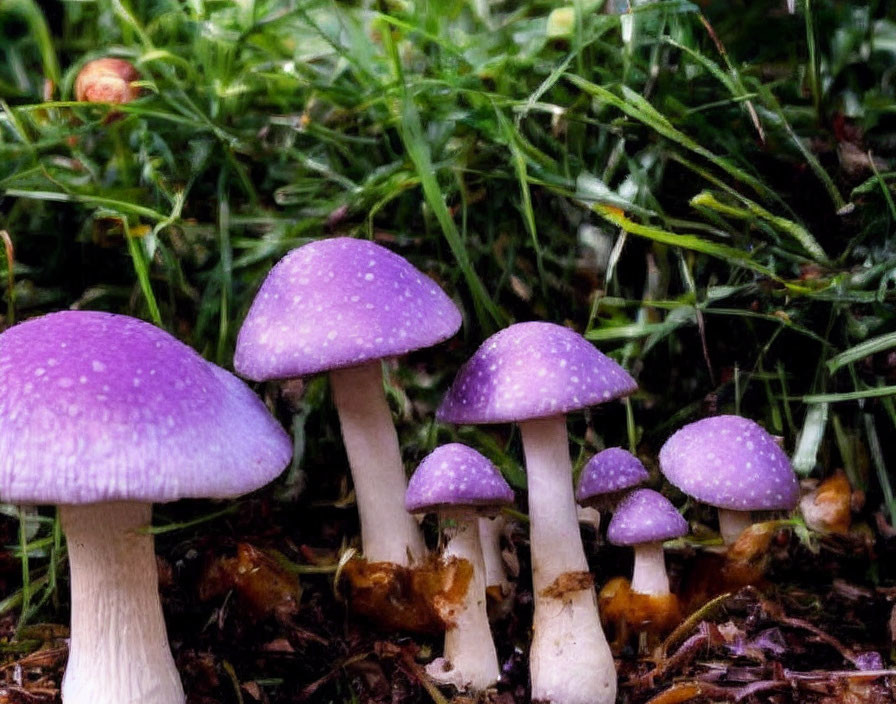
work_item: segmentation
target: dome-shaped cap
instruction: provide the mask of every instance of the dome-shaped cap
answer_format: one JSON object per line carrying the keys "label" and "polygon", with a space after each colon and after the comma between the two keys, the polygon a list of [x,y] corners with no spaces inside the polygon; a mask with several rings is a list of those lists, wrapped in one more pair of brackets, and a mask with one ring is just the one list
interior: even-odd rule
{"label": "dome-shaped cap", "polygon": [[252,491],[277,477],[293,454],[290,439],[251,390],[239,379],[203,359],[197,353],[162,330],[132,317],[97,312],[67,311],[32,319],[0,334],[0,500],[16,503],[78,504],[114,500],[161,502],[188,497],[229,497]]}
{"label": "dome-shaped cap", "polygon": [[685,426],[670,437],[661,449],[659,457],[661,470],[670,482],[686,493],[705,503],[721,508],[741,511],[760,510],[789,510],[795,508],[799,495],[798,482],[787,457],[770,434],[752,420],[732,415],[722,415],[704,419]]}
{"label": "dome-shaped cap", "polygon": [[650,489],[638,489],[625,496],[617,507],[607,529],[608,540],[614,545],[631,545],[668,540],[685,535],[688,531],[688,524],[676,509],[662,494]]}
{"label": "dome-shaped cap", "polygon": [[543,322],[525,322],[509,326],[487,339],[462,367],[437,412],[437,416],[441,421],[476,424],[513,422],[567,413],[632,393],[638,386],[622,367],[599,351],[578,333],[564,326]]}
{"label": "dome-shaped cap", "polygon": [[640,460],[624,449],[616,447],[606,449],[596,454],[585,466],[581,472],[576,490],[576,501],[584,504],[592,498],[626,489],[642,483],[648,479],[649,475]]}
{"label": "dome-shaped cap", "polygon": [[459,443],[451,443],[437,448],[423,460],[409,481],[405,499],[406,511],[414,513],[430,512],[445,507],[495,507],[512,503],[514,499],[514,493],[500,473],[489,460],[472,448]]}
{"label": "dome-shaped cap", "polygon": [[436,284],[401,257],[372,242],[349,238],[335,238],[311,242],[290,252],[273,268],[261,286],[238,335],[234,361],[237,373],[255,380],[289,378],[349,366],[434,345],[452,336],[460,328],[461,316],[456,306]]}

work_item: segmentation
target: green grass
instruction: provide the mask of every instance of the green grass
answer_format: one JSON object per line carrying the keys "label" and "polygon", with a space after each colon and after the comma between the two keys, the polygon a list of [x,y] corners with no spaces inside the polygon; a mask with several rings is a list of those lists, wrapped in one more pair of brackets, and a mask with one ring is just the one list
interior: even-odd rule
{"label": "green grass", "polygon": [[[550,2],[403,2],[98,0],[46,4],[47,16],[29,0],[0,3],[0,229],[9,239],[2,266],[8,322],[67,306],[126,312],[158,323],[219,364],[228,365],[241,320],[265,272],[285,252],[313,238],[339,234],[380,240],[439,280],[467,313],[459,343],[434,353],[427,380],[409,370],[399,376],[405,396],[435,404],[459,365],[489,333],[514,320],[545,319],[572,324],[637,375],[642,388],[625,413],[602,410],[583,456],[600,444],[632,444],[653,455],[670,431],[712,409],[753,416],[799,451],[800,471],[818,476],[842,465],[896,523],[896,503],[886,459],[894,438],[896,249],[893,190],[896,183],[896,88],[889,74],[896,58],[896,20],[885,2],[804,3],[792,17],[781,2],[658,2],[636,6],[626,38],[619,18],[579,2],[568,38],[546,38]],[[140,70],[145,95],[109,119],[110,108],[72,102],[73,77],[86,60],[108,54],[130,58]],[[409,464],[455,432],[409,416],[400,425]],[[32,569],[23,550],[24,592],[1,603],[0,609],[27,605],[55,579],[55,560]],[[524,481],[511,446],[486,432],[462,430],[502,466],[518,486]],[[307,458],[322,441],[293,426]],[[303,419],[326,403],[318,393]],[[584,438],[584,420],[573,421],[575,437]]]}

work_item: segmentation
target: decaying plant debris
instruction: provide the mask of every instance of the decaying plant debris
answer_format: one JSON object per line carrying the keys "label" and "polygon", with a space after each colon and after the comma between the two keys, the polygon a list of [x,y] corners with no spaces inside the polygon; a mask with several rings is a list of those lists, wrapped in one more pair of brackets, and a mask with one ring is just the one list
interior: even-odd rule
{"label": "decaying plant debris", "polygon": [[[361,702],[415,703],[451,698],[428,685],[422,667],[440,641],[439,637],[383,632],[351,612],[331,588],[337,553],[318,548],[325,536],[307,534],[308,543],[297,543],[282,530],[252,531],[276,506],[265,498],[246,503],[239,517],[215,520],[215,534],[249,535],[250,541],[233,544],[221,539],[163,540],[160,558],[163,596],[176,659],[192,702],[287,702],[324,701],[354,692]],[[895,701],[896,674],[888,664],[893,641],[888,625],[896,599],[896,589],[872,586],[858,567],[870,565],[869,556],[882,560],[894,557],[896,545],[883,539],[870,546],[862,535],[823,539],[813,553],[786,529],[775,534],[766,589],[748,587],[714,598],[653,650],[639,655],[631,644],[617,653],[621,702],[661,704],[691,701],[859,703]],[[66,654],[64,626],[50,624],[27,626],[4,647],[2,702],[55,702]],[[505,704],[526,699],[527,671],[524,653],[531,616],[531,587],[522,579],[511,614],[494,628],[504,678],[488,700]],[[689,548],[670,552],[673,586],[700,558]],[[616,548],[609,563],[602,552],[599,575],[624,571],[627,552]],[[15,629],[14,613],[3,619],[3,633],[10,639]],[[519,552],[526,568],[527,546],[517,535]],[[840,564],[845,550],[848,564]]]}

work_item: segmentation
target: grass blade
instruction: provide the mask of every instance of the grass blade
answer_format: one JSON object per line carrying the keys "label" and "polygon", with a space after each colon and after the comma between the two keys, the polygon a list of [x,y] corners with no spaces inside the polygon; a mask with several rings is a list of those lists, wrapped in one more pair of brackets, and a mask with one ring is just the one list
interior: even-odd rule
{"label": "grass blade", "polygon": [[833,373],[845,366],[859,361],[874,354],[878,353],[891,348],[896,347],[896,333],[889,333],[865,341],[833,357],[826,362],[829,371]]}

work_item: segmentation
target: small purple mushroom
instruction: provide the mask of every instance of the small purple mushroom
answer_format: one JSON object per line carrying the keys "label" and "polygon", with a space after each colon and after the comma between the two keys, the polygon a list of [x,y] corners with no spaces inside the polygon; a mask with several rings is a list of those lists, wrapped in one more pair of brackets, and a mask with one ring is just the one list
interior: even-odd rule
{"label": "small purple mushroom", "polygon": [[487,617],[485,569],[477,520],[480,515],[494,514],[502,505],[512,504],[514,497],[512,490],[495,467],[478,452],[462,444],[452,443],[437,448],[423,460],[409,482],[405,500],[406,511],[413,513],[437,512],[450,539],[442,555],[469,561],[473,568],[473,576],[451,627],[446,630],[443,658],[437,659],[427,667],[428,674],[439,683],[452,684],[461,690],[481,691],[495,684],[501,672]]}
{"label": "small purple mushroom", "polygon": [[609,509],[613,507],[620,497],[623,491],[647,481],[649,475],[640,460],[628,451],[618,447],[604,449],[592,457],[582,470],[576,489],[576,501],[583,506],[598,506]]}
{"label": "small purple mushroom", "polygon": [[273,268],[262,285],[239,332],[234,360],[235,368],[243,376],[257,381],[292,378],[328,371],[353,479],[360,519],[364,557],[371,562],[390,562],[406,566],[426,553],[418,525],[402,508],[406,482],[398,441],[384,392],[381,359],[433,345],[450,337],[461,327],[461,313],[443,291],[431,280],[399,256],[372,242],[345,237],[315,241],[290,252]]}
{"label": "small purple mushroom", "polygon": [[158,328],[130,317],[96,312],[66,311],[29,320],[0,334],[0,499],[18,504],[57,504],[67,540],[71,577],[71,642],[61,693],[66,704],[184,704],[184,692],[170,651],[158,593],[158,580],[152,535],[141,530],[151,523],[152,503],[191,497],[231,497],[254,490],[275,478],[289,461],[293,449],[287,435],[245,384]]}
{"label": "small purple mushroom", "polygon": [[520,423],[528,477],[529,513],[535,607],[530,662],[533,700],[564,704],[609,704],[615,700],[616,676],[612,656],[600,623],[593,587],[569,589],[567,576],[586,575],[588,570],[577,522],[565,414],[632,393],[637,387],[632,377],[573,330],[552,323],[531,322],[512,325],[489,338],[461,369],[436,414],[440,420],[455,423]]}
{"label": "small purple mushroom", "polygon": [[683,536],[688,532],[688,524],[671,503],[659,493],[650,489],[639,489],[630,493],[619,503],[608,527],[608,541],[615,545],[634,546],[635,555],[633,577],[631,584],[632,591],[656,596],[669,594],[669,581],[666,571],[662,545],[663,541]]}
{"label": "small purple mushroom", "polygon": [[659,457],[661,470],[670,482],[686,493],[705,503],[718,507],[720,532],[726,545],[731,545],[751,522],[750,511],[793,510],[799,498],[799,484],[787,457],[770,434],[752,420],[732,415],[721,415],[694,422],[680,429],[668,439],[661,449]]}

